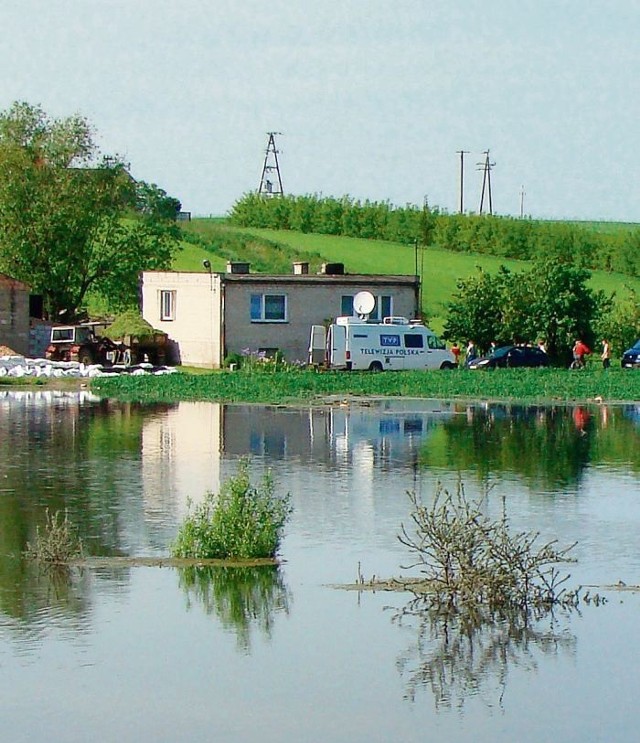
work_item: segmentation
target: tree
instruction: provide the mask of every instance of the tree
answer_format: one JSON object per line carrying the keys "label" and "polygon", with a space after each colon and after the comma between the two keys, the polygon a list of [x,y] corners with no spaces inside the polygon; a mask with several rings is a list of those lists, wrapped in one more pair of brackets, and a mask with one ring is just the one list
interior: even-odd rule
{"label": "tree", "polygon": [[507,268],[502,267],[497,275],[492,275],[478,268],[478,273],[465,279],[459,279],[457,283],[457,294],[449,306],[449,310],[444,329],[444,338],[452,340],[473,340],[482,349],[488,349],[491,342],[506,341],[508,337],[505,332],[503,307],[505,306],[506,286],[511,280],[511,275]]}
{"label": "tree", "polygon": [[[175,223],[165,217],[167,195],[156,187],[135,183],[121,158],[100,156],[93,139],[93,130],[87,120],[77,115],[61,119],[50,119],[40,107],[15,102],[9,110],[0,114],[0,270],[30,285],[33,292],[42,294],[46,313],[52,319],[72,319],[81,311],[89,290],[102,294],[116,309],[136,303],[138,272],[150,268],[168,268],[177,245]],[[141,211],[140,193],[144,193],[150,207]]]}
{"label": "tree", "polygon": [[594,343],[596,322],[609,311],[612,300],[600,292],[595,292],[588,287],[589,271],[549,259],[536,262],[530,270],[515,274],[502,267],[495,276],[480,270],[478,275],[458,280],[458,294],[450,304],[444,332],[444,337],[452,340],[473,339],[482,348],[486,349],[492,340],[501,343],[533,342],[540,338],[544,339],[551,359],[565,363],[570,358],[572,346],[576,338],[580,338],[590,345]]}

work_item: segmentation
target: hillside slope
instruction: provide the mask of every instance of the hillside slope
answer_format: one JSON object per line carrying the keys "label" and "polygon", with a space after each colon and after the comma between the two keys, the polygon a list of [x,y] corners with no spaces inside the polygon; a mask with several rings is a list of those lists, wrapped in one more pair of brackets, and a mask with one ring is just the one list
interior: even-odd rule
{"label": "hillside slope", "polygon": [[[248,260],[252,265],[252,270],[263,272],[286,273],[291,272],[291,263],[296,260],[308,260],[312,271],[317,271],[323,261],[344,263],[346,272],[369,274],[384,273],[414,275],[417,270],[423,281],[422,308],[432,327],[439,332],[444,324],[447,304],[455,292],[457,279],[473,274],[480,266],[484,271],[495,272],[501,264],[516,272],[530,265],[524,261],[509,260],[492,256],[458,253],[430,248],[416,253],[414,247],[404,244],[344,237],[250,228],[237,228],[216,220],[197,219],[184,229],[184,250],[175,258],[174,270],[202,270],[202,260],[207,256],[214,271],[223,271],[228,259]],[[593,288],[624,295],[630,286],[640,293],[640,280],[622,274],[593,271],[591,282]]]}

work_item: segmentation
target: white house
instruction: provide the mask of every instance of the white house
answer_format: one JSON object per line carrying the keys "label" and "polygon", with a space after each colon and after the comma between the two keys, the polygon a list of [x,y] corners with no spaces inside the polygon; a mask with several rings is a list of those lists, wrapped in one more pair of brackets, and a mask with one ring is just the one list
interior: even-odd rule
{"label": "white house", "polygon": [[307,263],[295,263],[291,275],[250,274],[248,263],[228,263],[227,273],[150,271],[141,274],[142,316],[155,328],[168,333],[170,344],[170,359],[173,363],[212,368],[219,368],[228,354],[250,351],[281,352],[288,361],[307,360],[311,325],[325,323],[336,317],[353,314],[353,297],[360,291],[369,291],[376,297],[376,304],[370,319],[393,315],[416,317],[419,309],[419,277],[403,275],[361,275],[345,274],[341,264],[325,264],[322,274],[309,274]]}

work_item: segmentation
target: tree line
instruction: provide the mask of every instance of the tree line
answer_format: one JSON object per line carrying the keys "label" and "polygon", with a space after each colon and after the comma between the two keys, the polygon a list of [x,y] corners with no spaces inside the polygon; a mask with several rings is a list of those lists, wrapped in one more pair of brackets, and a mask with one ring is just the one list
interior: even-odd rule
{"label": "tree line", "polygon": [[231,221],[240,226],[290,230],[408,243],[417,241],[423,245],[452,251],[485,254],[512,259],[529,260],[549,258],[566,261],[583,268],[618,272],[640,277],[640,230],[623,230],[613,233],[600,233],[570,222],[555,222],[499,216],[464,214],[449,214],[427,204],[421,207],[410,204],[400,207],[387,202],[360,201],[347,196],[339,198],[310,195],[266,198],[255,193],[248,193],[235,203],[230,214]]}

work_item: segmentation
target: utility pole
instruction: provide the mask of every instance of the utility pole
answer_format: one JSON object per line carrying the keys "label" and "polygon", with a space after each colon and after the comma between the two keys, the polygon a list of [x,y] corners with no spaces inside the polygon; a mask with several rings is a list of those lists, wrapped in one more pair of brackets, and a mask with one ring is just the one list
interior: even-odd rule
{"label": "utility pole", "polygon": [[[276,148],[275,137],[282,134],[281,132],[267,132],[268,140],[258,192],[257,193],[266,197],[280,196],[284,195],[283,187],[278,159],[279,150]],[[277,181],[274,183],[274,174]]]}
{"label": "utility pole", "polygon": [[460,175],[459,198],[459,211],[461,215],[464,211],[464,155],[469,153],[468,151],[460,150],[456,153],[460,155]]}
{"label": "utility pole", "polygon": [[521,186],[520,195],[520,218],[522,219],[524,216],[524,197],[526,194],[526,192],[524,188],[524,185]]}
{"label": "utility pole", "polygon": [[477,163],[478,167],[478,170],[483,170],[483,178],[479,213],[482,214],[484,207],[485,191],[488,195],[488,201],[489,215],[493,214],[492,202],[491,179],[491,169],[495,166],[495,162],[490,162],[489,149],[483,152],[485,159],[482,163]]}

